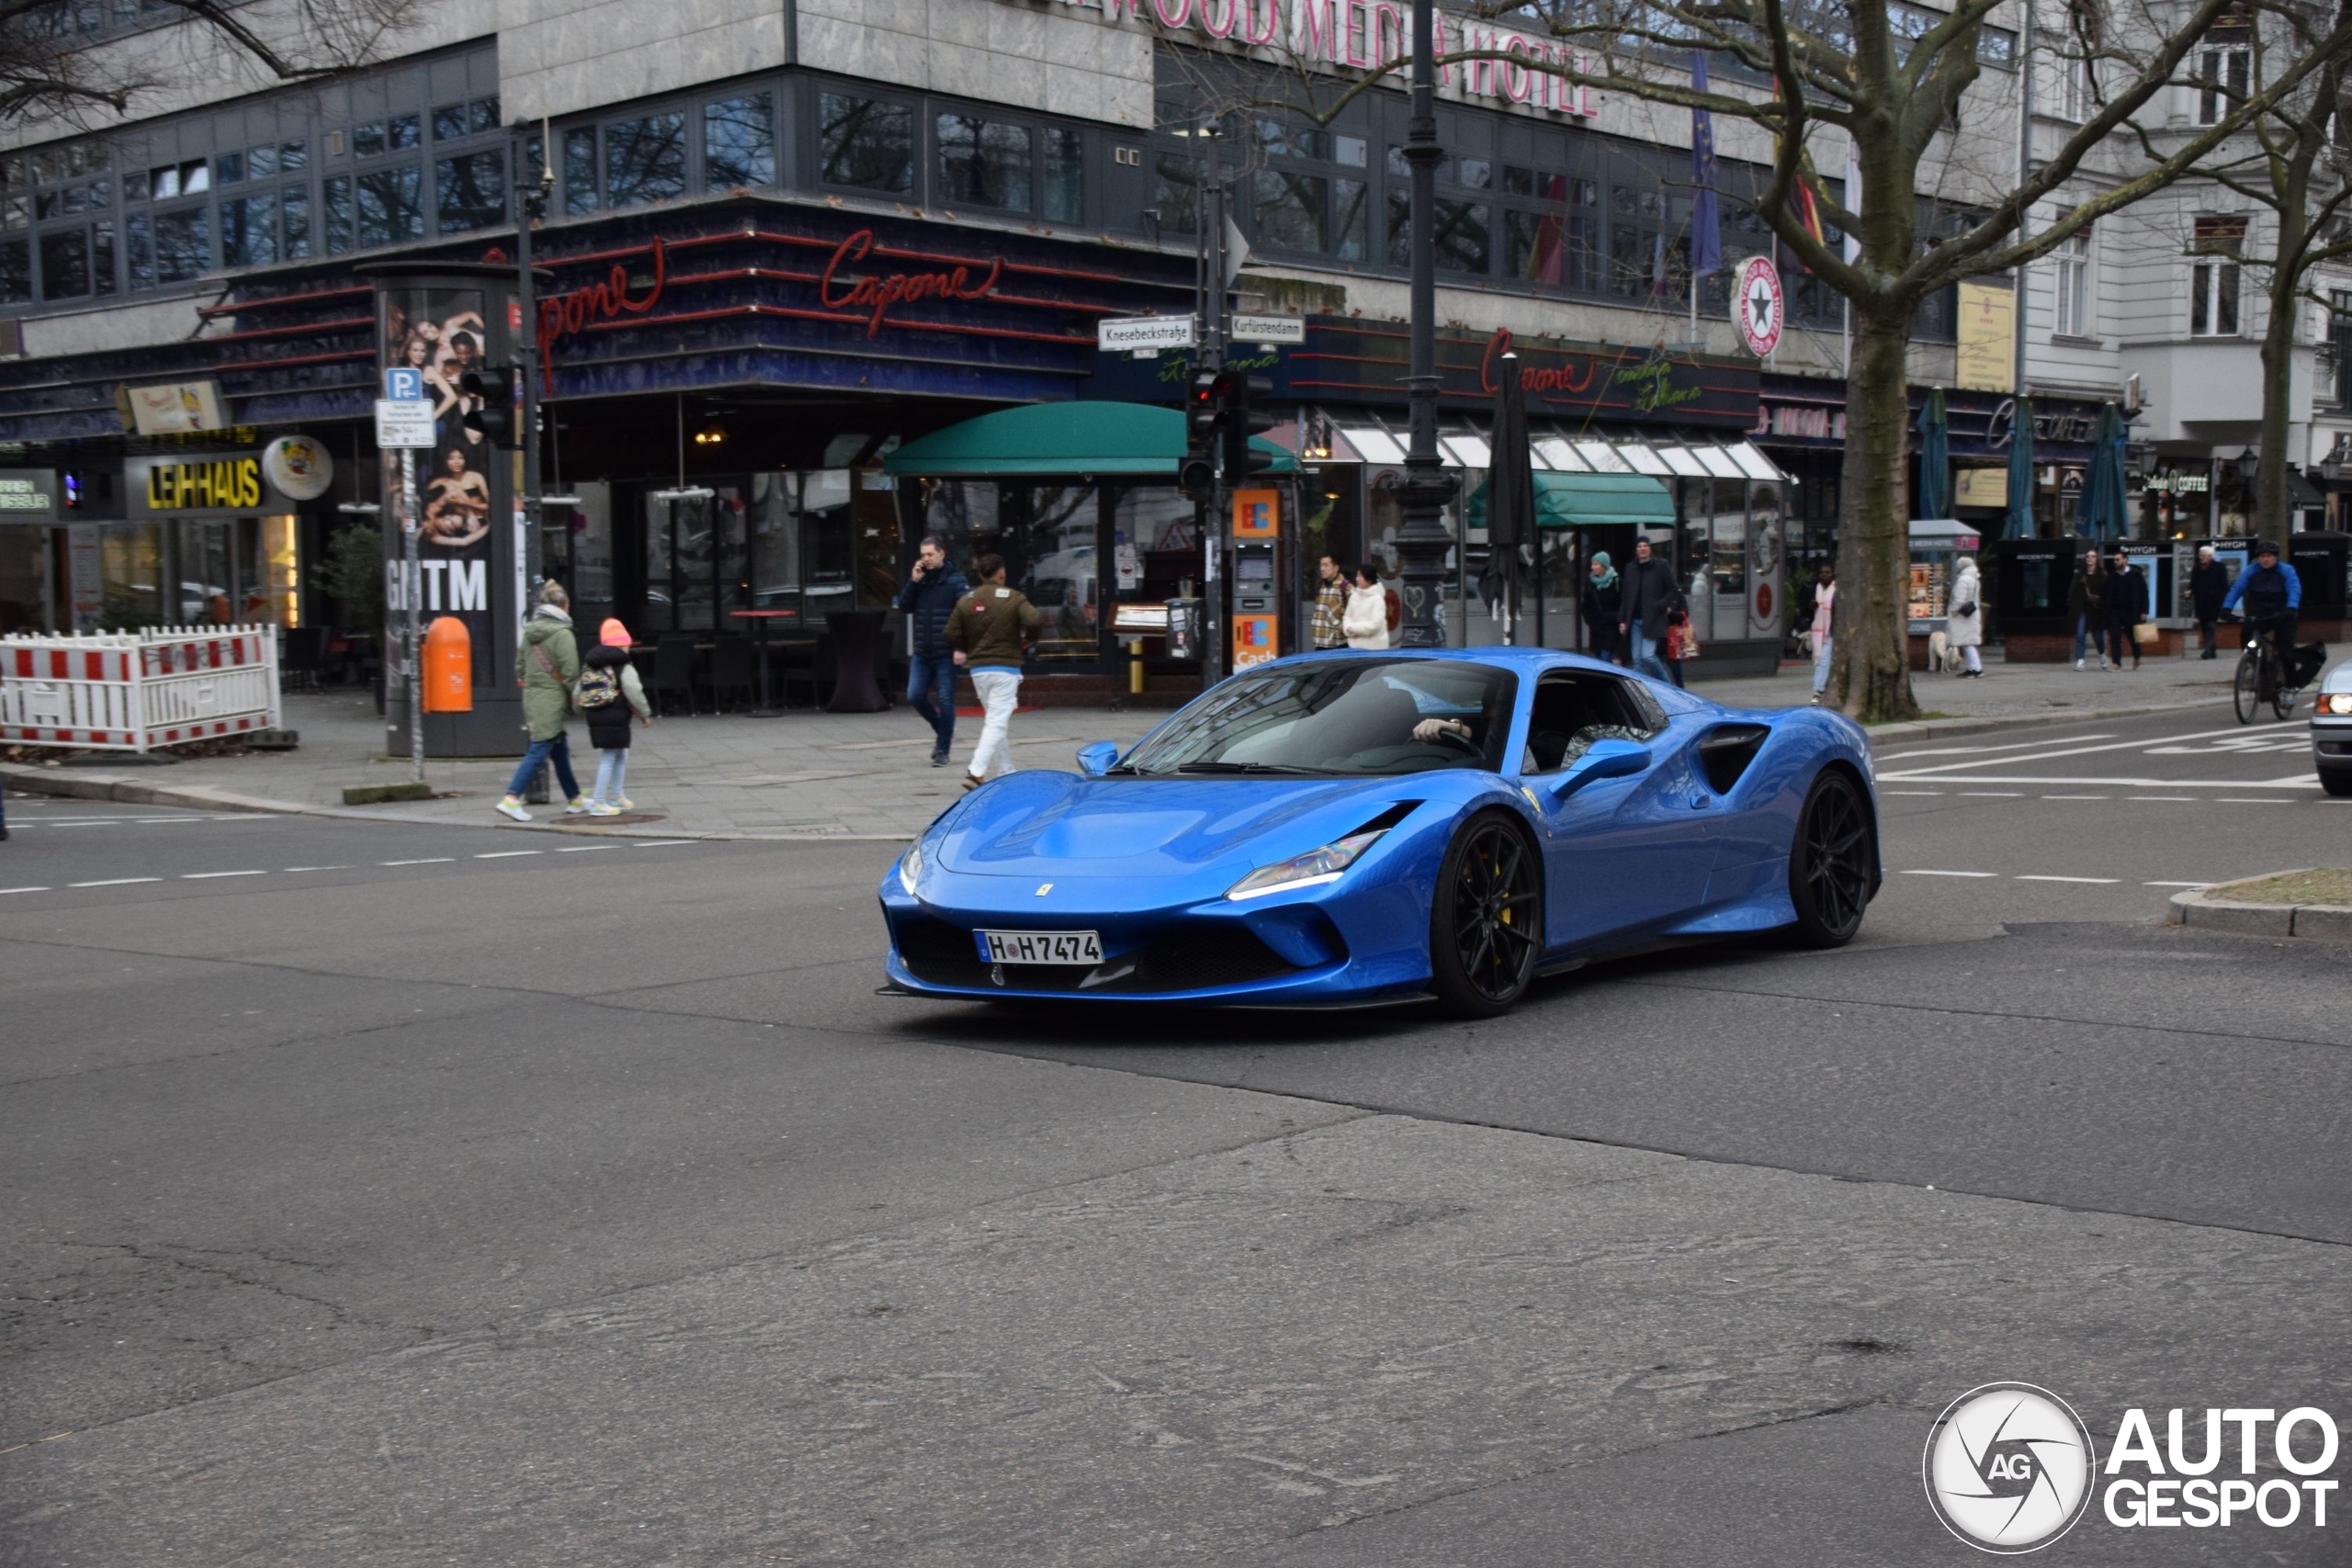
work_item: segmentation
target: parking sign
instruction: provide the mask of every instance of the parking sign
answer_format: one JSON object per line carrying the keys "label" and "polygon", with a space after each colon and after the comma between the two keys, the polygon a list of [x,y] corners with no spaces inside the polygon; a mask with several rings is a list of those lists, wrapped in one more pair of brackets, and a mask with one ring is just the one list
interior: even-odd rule
{"label": "parking sign", "polygon": [[393,367],[385,369],[383,399],[390,401],[420,401],[425,399],[422,370],[414,367]]}

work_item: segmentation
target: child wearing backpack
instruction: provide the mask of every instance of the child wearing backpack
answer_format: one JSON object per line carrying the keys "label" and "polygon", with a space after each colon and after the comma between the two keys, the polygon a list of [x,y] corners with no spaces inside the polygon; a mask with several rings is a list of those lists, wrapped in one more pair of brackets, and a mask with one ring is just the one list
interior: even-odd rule
{"label": "child wearing backpack", "polygon": [[599,645],[588,653],[574,690],[574,705],[585,716],[593,745],[602,753],[588,807],[590,816],[616,817],[634,806],[623,792],[632,717],[650,726],[653,719],[641,682],[629,659],[630,633],[617,618],[606,618],[600,627]]}

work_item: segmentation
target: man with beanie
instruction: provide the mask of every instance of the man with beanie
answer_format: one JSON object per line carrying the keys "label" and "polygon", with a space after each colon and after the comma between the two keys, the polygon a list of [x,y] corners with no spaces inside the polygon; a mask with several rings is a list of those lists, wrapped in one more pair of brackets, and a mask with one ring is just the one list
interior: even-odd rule
{"label": "man with beanie", "polygon": [[931,764],[943,767],[948,760],[956,721],[956,662],[944,637],[945,625],[967,590],[967,581],[948,564],[944,542],[935,535],[922,538],[910,576],[896,598],[896,607],[910,618],[913,632],[907,696],[909,706],[933,728],[935,738]]}
{"label": "man with beanie", "polygon": [[1620,629],[1626,637],[1631,667],[1663,682],[1672,682],[1672,676],[1657,656],[1658,643],[1666,635],[1669,612],[1676,608],[1680,596],[1670,565],[1654,553],[1647,536],[1636,536],[1634,561],[1623,573],[1620,611]]}
{"label": "man with beanie", "polygon": [[944,633],[956,665],[968,671],[986,714],[982,734],[962,786],[967,792],[984,782],[992,764],[1001,763],[1001,774],[1017,771],[1010,751],[1009,725],[1016,705],[1025,651],[1037,638],[1045,618],[1020,591],[1007,587],[1003,558],[993,554],[978,556],[974,564],[981,584],[957,603]]}

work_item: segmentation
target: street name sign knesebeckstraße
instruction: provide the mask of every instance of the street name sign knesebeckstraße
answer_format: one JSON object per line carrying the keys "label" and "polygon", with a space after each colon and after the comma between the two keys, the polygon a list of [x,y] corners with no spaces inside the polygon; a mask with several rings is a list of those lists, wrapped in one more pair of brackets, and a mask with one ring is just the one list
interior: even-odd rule
{"label": "street name sign knesebeckstra\u00dfe", "polygon": [[1109,320],[1098,321],[1098,347],[1102,350],[1157,350],[1170,348],[1191,348],[1196,344],[1195,319],[1188,315]]}

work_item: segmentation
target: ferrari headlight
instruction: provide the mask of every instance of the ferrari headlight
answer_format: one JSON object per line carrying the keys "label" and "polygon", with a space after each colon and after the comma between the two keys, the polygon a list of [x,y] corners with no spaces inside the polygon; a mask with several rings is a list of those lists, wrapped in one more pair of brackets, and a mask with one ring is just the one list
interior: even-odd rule
{"label": "ferrari headlight", "polygon": [[911,897],[915,892],[917,883],[922,869],[922,858],[920,842],[910,845],[899,860],[898,872],[902,889]]}
{"label": "ferrari headlight", "polygon": [[2321,711],[2336,715],[2352,715],[2352,693],[2337,693],[2325,695],[2319,704]]}
{"label": "ferrari headlight", "polygon": [[1385,832],[1385,829],[1357,832],[1310,852],[1256,870],[1237,883],[1226,896],[1229,900],[1239,900],[1332,882]]}

